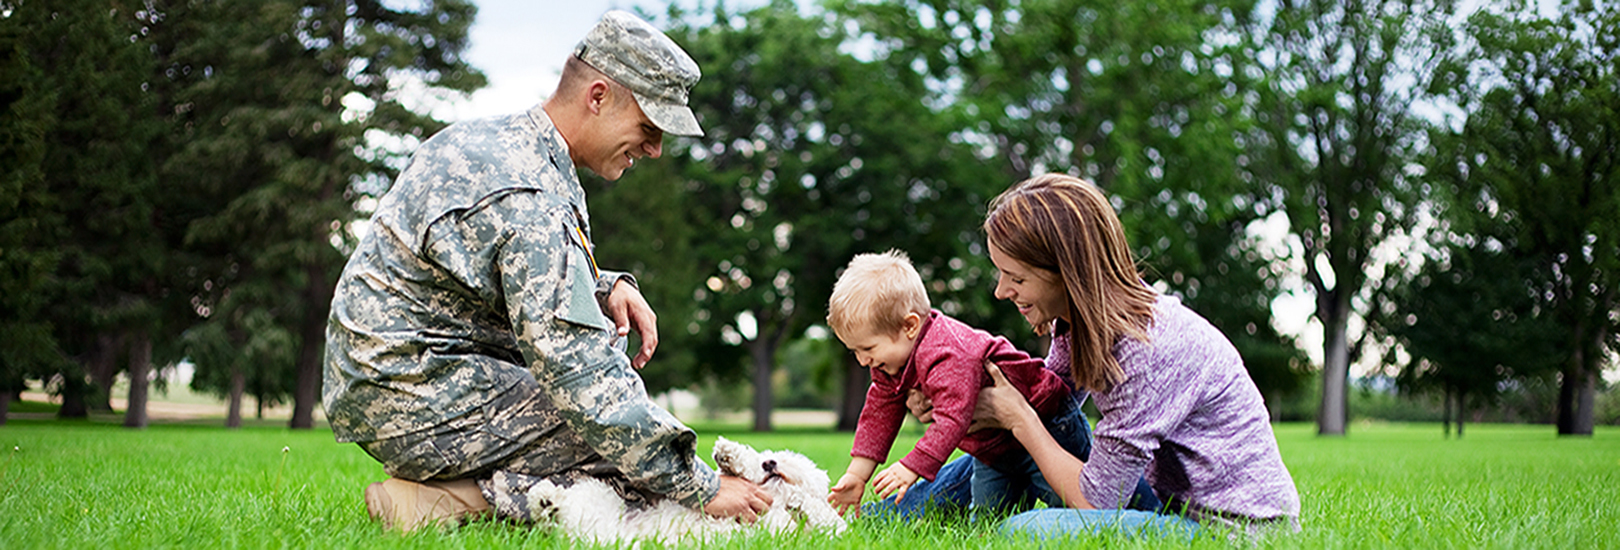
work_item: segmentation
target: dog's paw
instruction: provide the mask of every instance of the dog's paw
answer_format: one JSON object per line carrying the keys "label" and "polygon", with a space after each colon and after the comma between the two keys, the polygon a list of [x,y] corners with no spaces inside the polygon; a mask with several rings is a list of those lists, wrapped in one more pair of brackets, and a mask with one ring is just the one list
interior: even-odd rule
{"label": "dog's paw", "polygon": [[559,487],[548,480],[544,480],[532,486],[527,492],[526,496],[530,510],[531,517],[538,521],[555,520],[558,510],[558,504],[564,499],[565,489]]}

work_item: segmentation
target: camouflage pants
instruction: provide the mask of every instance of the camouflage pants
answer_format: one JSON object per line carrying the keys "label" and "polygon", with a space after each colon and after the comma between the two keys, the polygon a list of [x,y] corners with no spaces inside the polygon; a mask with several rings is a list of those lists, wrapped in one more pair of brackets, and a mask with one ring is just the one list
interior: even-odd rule
{"label": "camouflage pants", "polygon": [[566,488],[584,476],[599,478],[617,490],[632,506],[646,503],[654,497],[632,485],[618,469],[591,449],[562,419],[531,377],[527,378],[481,409],[436,427],[403,436],[358,444],[383,465],[386,472],[393,477],[418,481],[474,478],[499,517],[526,523],[535,520],[526,492],[544,479]]}

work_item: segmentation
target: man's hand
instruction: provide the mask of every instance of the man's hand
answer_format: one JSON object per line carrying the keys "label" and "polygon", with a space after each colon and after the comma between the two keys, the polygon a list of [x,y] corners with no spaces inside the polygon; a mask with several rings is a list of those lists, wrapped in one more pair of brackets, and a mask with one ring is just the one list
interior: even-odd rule
{"label": "man's hand", "polygon": [[831,489],[827,500],[840,515],[848,515],[852,510],[855,518],[860,516],[860,502],[865,490],[865,480],[859,478],[854,475],[846,473],[840,479]]}
{"label": "man's hand", "polygon": [[760,514],[767,510],[773,501],[772,497],[757,485],[742,478],[726,475],[720,475],[721,485],[719,491],[704,507],[704,512],[718,518],[737,518],[746,524],[754,523]]}
{"label": "man's hand", "polygon": [[640,335],[641,343],[639,351],[632,359],[632,366],[638,370],[649,362],[658,344],[658,336],[656,324],[656,315],[635,286],[621,279],[617,282],[608,298],[609,313],[614,322],[619,336],[624,338],[633,329]]}
{"label": "man's hand", "polygon": [[876,494],[882,498],[887,498],[892,492],[895,496],[896,503],[902,500],[909,487],[916,482],[919,476],[901,463],[896,462],[877,475],[873,481],[873,487]]}

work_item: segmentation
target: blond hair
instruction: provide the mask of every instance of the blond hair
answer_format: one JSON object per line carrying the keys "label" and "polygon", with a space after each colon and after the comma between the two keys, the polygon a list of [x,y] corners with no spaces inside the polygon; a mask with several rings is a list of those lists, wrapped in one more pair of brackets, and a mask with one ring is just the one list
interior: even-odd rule
{"label": "blond hair", "polygon": [[931,308],[923,281],[905,254],[896,250],[890,250],[881,254],[869,253],[857,255],[849,263],[836,282],[829,300],[828,326],[837,334],[844,335],[863,329],[889,334],[901,331],[906,314],[916,313],[926,319]]}
{"label": "blond hair", "polygon": [[607,82],[614,95],[622,97],[631,97],[631,91],[621,83],[592,66],[577,56],[570,55],[565,62],[553,97],[566,100],[576,97],[587,89],[592,82],[599,80]]}
{"label": "blond hair", "polygon": [[1121,222],[1101,190],[1081,179],[1060,174],[1045,174],[1019,182],[993,200],[983,227],[990,245],[1026,265],[1055,274],[1054,279],[1062,284],[1068,299],[1068,322],[1059,321],[1054,332],[1070,336],[1071,372],[1075,384],[1092,391],[1106,392],[1125,378],[1112,349],[1116,341],[1125,335],[1146,343],[1157,293],[1143,283],[1127,242]]}

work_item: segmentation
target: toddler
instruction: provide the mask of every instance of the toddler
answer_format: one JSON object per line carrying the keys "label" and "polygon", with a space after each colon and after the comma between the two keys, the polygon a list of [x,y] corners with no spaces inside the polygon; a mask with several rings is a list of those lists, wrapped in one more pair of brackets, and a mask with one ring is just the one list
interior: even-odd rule
{"label": "toddler", "polygon": [[[903,253],[892,251],[882,254],[864,254],[854,257],[835,284],[829,304],[828,325],[842,342],[871,373],[872,379],[853,441],[850,466],[832,489],[830,499],[841,513],[858,506],[868,480],[879,497],[897,494],[897,501],[920,476],[931,480],[956,448],[975,458],[971,489],[974,508],[1001,508],[1017,501],[1006,498],[1033,489],[1033,494],[1051,506],[1063,505],[1025,450],[1008,431],[997,428],[968,432],[980,389],[991,384],[984,363],[994,362],[1037,411],[1054,437],[1066,450],[1085,461],[1090,455],[1090,428],[1067,382],[1002,337],[993,336],[932,309],[921,278]],[[912,451],[871,479],[877,466],[885,461],[907,411],[905,403],[909,390],[916,388],[933,401],[932,422]]]}

